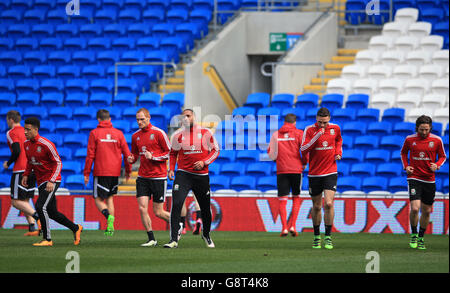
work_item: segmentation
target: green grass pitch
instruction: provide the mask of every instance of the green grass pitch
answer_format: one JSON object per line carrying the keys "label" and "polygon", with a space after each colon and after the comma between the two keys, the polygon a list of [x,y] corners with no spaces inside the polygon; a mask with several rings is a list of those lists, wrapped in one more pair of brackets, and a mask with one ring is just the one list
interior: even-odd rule
{"label": "green grass pitch", "polygon": [[52,231],[54,247],[33,247],[32,243],[40,241],[40,237],[23,237],[24,230],[0,229],[0,273],[32,273],[37,272],[64,273],[67,263],[66,254],[70,251],[76,251],[79,256],[81,273],[235,273],[364,273],[370,260],[365,254],[374,250],[379,256],[379,269],[381,273],[449,273],[449,235],[425,235],[427,250],[421,251],[409,248],[409,235],[381,234],[370,234],[366,233],[352,234],[334,233],[333,238],[335,249],[311,249],[312,233],[299,233],[298,237],[279,237],[279,233],[257,232],[212,232],[212,238],[216,244],[216,249],[208,249],[199,235],[193,235],[189,232],[180,240],[178,249],[164,249],[163,245],[168,242],[169,231],[154,231],[159,245],[153,248],[140,247],[146,240],[145,231],[116,231],[113,237],[105,237],[102,231],[83,231],[81,245],[73,246],[73,234],[69,231]]}

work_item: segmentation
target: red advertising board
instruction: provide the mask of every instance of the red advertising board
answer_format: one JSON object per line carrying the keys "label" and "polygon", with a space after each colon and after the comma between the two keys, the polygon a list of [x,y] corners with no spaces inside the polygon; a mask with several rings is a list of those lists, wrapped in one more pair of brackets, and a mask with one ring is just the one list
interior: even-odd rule
{"label": "red advertising board", "polygon": [[[365,197],[345,198],[335,198],[335,218],[333,230],[336,232],[351,233],[365,232],[370,233],[409,233],[409,200],[405,198],[398,199],[379,197],[369,198]],[[262,197],[212,196],[211,207],[213,214],[212,230],[221,231],[258,231],[279,232],[281,228],[281,223],[278,213],[278,199],[274,197]],[[92,196],[84,195],[57,196],[57,205],[59,210],[75,222],[81,224],[87,229],[106,229],[106,220],[96,208]],[[115,196],[116,230],[143,230],[135,196]],[[438,234],[449,234],[449,199],[436,199],[433,208],[427,233]],[[9,195],[0,195],[0,227],[7,229],[22,227],[26,224],[26,219],[19,211],[11,207]],[[312,232],[311,209],[311,199],[302,197],[299,215],[296,223],[297,231],[302,232]],[[150,203],[149,211],[153,224],[154,230],[169,230],[168,223],[154,216]],[[187,204],[189,208],[188,223],[191,227],[195,221],[193,217],[194,205],[192,197],[187,197]],[[51,229],[63,229],[57,223],[51,222]],[[166,209],[170,211],[171,198],[167,197]],[[289,215],[292,205],[291,201],[288,201],[287,210]]]}

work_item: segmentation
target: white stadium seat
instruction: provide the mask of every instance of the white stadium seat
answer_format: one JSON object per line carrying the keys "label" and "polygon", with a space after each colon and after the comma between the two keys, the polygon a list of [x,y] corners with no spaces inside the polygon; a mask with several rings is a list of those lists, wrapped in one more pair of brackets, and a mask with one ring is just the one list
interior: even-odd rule
{"label": "white stadium seat", "polygon": [[405,63],[408,64],[420,67],[421,66],[430,63],[432,54],[431,52],[422,50],[417,50],[408,52],[405,59]]}
{"label": "white stadium seat", "polygon": [[378,80],[384,79],[390,77],[392,73],[392,67],[384,65],[372,65],[372,66],[368,68],[367,74],[367,78],[372,78]]}
{"label": "white stadium seat", "polygon": [[344,66],[341,72],[341,78],[346,79],[353,81],[357,79],[360,79],[365,77],[367,68],[364,66],[356,64],[355,64]]}
{"label": "white stadium seat", "polygon": [[393,37],[398,37],[402,35],[406,35],[406,34],[408,30],[408,24],[403,22],[388,22],[383,25],[382,31],[382,35],[384,36]]}
{"label": "white stadium seat", "polygon": [[380,57],[380,52],[373,50],[360,50],[362,51],[358,51],[355,57],[355,64],[361,65],[364,66],[368,66],[379,63]]}
{"label": "white stadium seat", "polygon": [[396,102],[395,103],[396,107],[405,109],[405,116],[409,116],[408,115],[411,109],[417,108],[419,107],[421,102],[421,98],[419,95],[407,93],[401,93],[403,94],[399,94],[396,98]]}
{"label": "white stadium seat", "polygon": [[394,106],[395,102],[395,95],[390,93],[377,93],[373,95],[370,98],[369,108],[375,108],[380,109],[380,112],[382,112],[386,109],[391,108]]}
{"label": "white stadium seat", "polygon": [[402,64],[405,60],[406,53],[402,51],[396,50],[390,50],[382,53],[380,59],[380,63],[384,64],[385,65],[393,67],[399,64]]}
{"label": "white stadium seat", "polygon": [[432,93],[428,93],[430,94],[427,94],[422,98],[421,107],[433,109],[434,110],[445,107],[446,103],[446,99],[445,95]]}
{"label": "white stadium seat", "polygon": [[442,125],[447,125],[449,122],[449,107],[445,108],[436,109],[432,115],[433,121],[442,123]]}
{"label": "white stadium seat", "polygon": [[382,52],[388,50],[392,49],[394,46],[394,38],[386,36],[381,35],[371,36],[368,47],[370,50],[374,50]]}
{"label": "white stadium seat", "polygon": [[395,78],[405,80],[413,78],[416,78],[418,74],[418,70],[416,66],[405,64],[401,65],[399,65],[395,66],[393,70],[392,77]]}
{"label": "white stadium seat", "polygon": [[417,94],[418,95],[423,96],[430,91],[430,83],[428,80],[424,79],[420,79],[416,78],[418,79],[412,79],[406,80],[404,87],[404,91],[407,93]]}
{"label": "white stadium seat", "polygon": [[392,78],[387,78],[389,79],[384,79],[379,81],[378,86],[378,93],[387,94],[392,95],[394,98],[403,91],[404,84],[405,82],[404,80]]}
{"label": "white stadium seat", "polygon": [[327,93],[338,93],[344,95],[344,97],[347,96],[351,89],[351,82],[348,80],[341,78],[337,78],[329,81],[327,85]]}
{"label": "white stadium seat", "polygon": [[431,60],[432,63],[440,66],[444,68],[448,68],[449,64],[449,50],[439,50],[434,52],[433,52]]}
{"label": "white stadium seat", "polygon": [[425,115],[429,116],[433,118],[433,112],[435,112],[431,109],[425,108],[421,108],[421,107],[419,108],[415,108],[410,110],[408,114],[409,115],[405,115],[406,119],[404,120],[411,122],[415,122],[417,118],[421,116],[421,115]]}
{"label": "white stadium seat", "polygon": [[418,19],[419,14],[419,10],[415,8],[400,8],[402,9],[398,9],[395,15],[394,20],[394,21],[398,22],[402,22],[411,23],[416,22]]}
{"label": "white stadium seat", "polygon": [[352,88],[352,93],[359,93],[366,94],[370,96],[377,91],[378,87],[378,82],[373,79],[368,78],[364,79],[359,79],[354,81]]}
{"label": "white stadium seat", "polygon": [[401,36],[397,38],[396,38],[394,43],[394,47],[398,50],[407,52],[412,51],[417,49],[419,45],[419,38],[412,36]]}
{"label": "white stadium seat", "polygon": [[442,94],[448,97],[449,95],[449,78],[442,78],[440,79],[439,79],[432,81],[431,86],[431,92],[434,93],[438,94]]}
{"label": "white stadium seat", "polygon": [[441,66],[437,65],[429,64],[428,64],[421,66],[419,69],[419,78],[422,78],[430,80],[430,81],[444,77],[443,76],[443,71]]}
{"label": "white stadium seat", "polygon": [[418,37],[424,37],[430,35],[432,27],[431,23],[427,22],[415,22],[410,24],[407,30],[407,34],[411,36]]}
{"label": "white stadium seat", "polygon": [[419,45],[422,50],[430,51],[432,52],[437,51],[442,49],[444,43],[444,39],[442,36],[436,35],[432,35],[428,36],[421,38],[420,43]]}

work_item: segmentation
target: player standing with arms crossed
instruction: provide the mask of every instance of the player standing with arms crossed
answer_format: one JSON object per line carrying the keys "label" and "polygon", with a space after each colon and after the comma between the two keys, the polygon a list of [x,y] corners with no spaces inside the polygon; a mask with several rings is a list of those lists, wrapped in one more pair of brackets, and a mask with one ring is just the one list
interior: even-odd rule
{"label": "player standing with arms crossed", "polygon": [[63,214],[58,211],[55,194],[61,183],[61,175],[62,163],[54,144],[47,139],[39,135],[40,121],[34,117],[25,119],[24,132],[27,139],[24,143],[24,146],[27,158],[27,164],[26,169],[22,178],[22,186],[27,187],[28,176],[34,171],[37,181],[39,194],[39,198],[36,202],[36,207],[41,223],[43,235],[43,240],[32,245],[37,246],[53,246],[53,241],[51,240],[50,223],[50,218],[58,223],[70,229],[74,234],[74,245],[79,245],[81,240],[81,234],[83,227],[72,222]]}
{"label": "player standing with arms crossed", "polygon": [[313,248],[321,248],[320,226],[322,218],[322,192],[324,195],[324,211],[325,233],[324,245],[326,249],[333,249],[333,245],[331,237],[331,232],[334,219],[334,196],[336,191],[337,181],[337,166],[336,161],[342,159],[342,141],[341,132],[339,126],[330,122],[330,111],[326,108],[320,108],[317,113],[316,118],[316,123],[305,128],[303,136],[301,149],[302,157],[309,156],[309,161],[310,167],[308,175],[309,183],[309,192],[311,196],[313,204],[312,211],[312,217],[314,232]]}
{"label": "player standing with arms crossed", "polygon": [[[406,137],[401,150],[401,158],[403,166],[407,174],[408,187],[410,200],[410,222],[411,228],[410,247],[425,250],[424,235],[427,227],[429,223],[430,215],[434,201],[436,189],[435,178],[435,172],[443,165],[446,160],[446,156],[442,139],[438,136],[431,133],[432,127],[432,120],[430,116],[422,115],[416,119],[416,133]],[[420,222],[420,229],[417,233],[417,226]],[[419,209],[421,213],[419,222]],[[409,163],[408,160],[408,153],[409,155]],[[438,158],[436,162],[436,155]]]}
{"label": "player standing with arms crossed", "polygon": [[97,111],[98,126],[90,132],[87,149],[84,172],[84,182],[86,186],[89,181],[89,175],[94,162],[93,176],[94,174],[93,195],[97,209],[103,214],[107,221],[107,227],[104,235],[112,236],[114,232],[115,211],[113,197],[117,194],[122,162],[122,154],[125,162],[125,175],[127,182],[131,173],[131,165],[127,161],[128,156],[131,154],[122,131],[113,127],[109,111],[102,109]]}
{"label": "player standing with arms crossed", "polygon": [[164,131],[154,126],[150,122],[151,115],[147,109],[141,107],[136,114],[136,119],[138,124],[139,130],[132,135],[132,153],[127,161],[132,164],[136,162],[139,157],[140,165],[136,182],[137,198],[141,219],[147,233],[148,241],[140,246],[149,247],[153,247],[158,245],[153,233],[151,218],[148,213],[148,204],[153,195],[153,212],[157,217],[169,222],[170,217],[170,213],[164,210],[164,204],[167,187],[167,161],[169,157],[170,145],[169,139]]}
{"label": "player standing with arms crossed", "polygon": [[[192,109],[185,109],[182,113],[182,117],[183,127],[175,132],[172,138],[172,147],[170,152],[169,165],[169,177],[172,181],[175,178],[172,191],[172,203],[170,223],[171,223],[170,238],[170,242],[164,245],[165,248],[174,248],[178,247],[178,240],[184,225],[180,225],[180,214],[186,197],[191,189],[195,195],[200,207],[203,224],[202,237],[209,248],[216,247],[210,237],[211,220],[210,193],[210,188],[208,170],[208,166],[216,159],[219,154],[219,147],[213,135],[210,130],[195,123],[195,115]],[[175,167],[178,163],[178,169],[175,176]]]}
{"label": "player standing with arms crossed", "polygon": [[[300,205],[300,195],[302,183],[302,173],[307,163],[306,157],[301,157],[300,153],[301,143],[303,135],[303,131],[296,128],[296,116],[293,114],[286,114],[284,125],[272,135],[269,146],[267,151],[271,159],[276,161],[277,173],[277,184],[279,204],[279,212],[282,224],[282,231],[280,236],[285,236],[290,232],[293,237],[298,235],[295,226],[299,211]],[[286,208],[288,197],[292,190],[292,200],[293,204],[291,216],[287,224],[287,213]]]}

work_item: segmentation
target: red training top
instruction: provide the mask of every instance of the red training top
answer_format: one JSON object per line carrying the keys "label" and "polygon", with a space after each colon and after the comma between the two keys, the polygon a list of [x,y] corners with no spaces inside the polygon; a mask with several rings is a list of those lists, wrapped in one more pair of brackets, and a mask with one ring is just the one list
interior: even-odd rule
{"label": "red training top", "polygon": [[7,139],[7,143],[11,151],[12,151],[12,144],[15,143],[19,143],[20,147],[20,153],[18,158],[17,159],[14,163],[13,172],[24,172],[26,167],[27,162],[27,158],[24,149],[24,143],[26,139],[24,132],[24,128],[22,126],[18,125],[9,130],[6,134]]}

